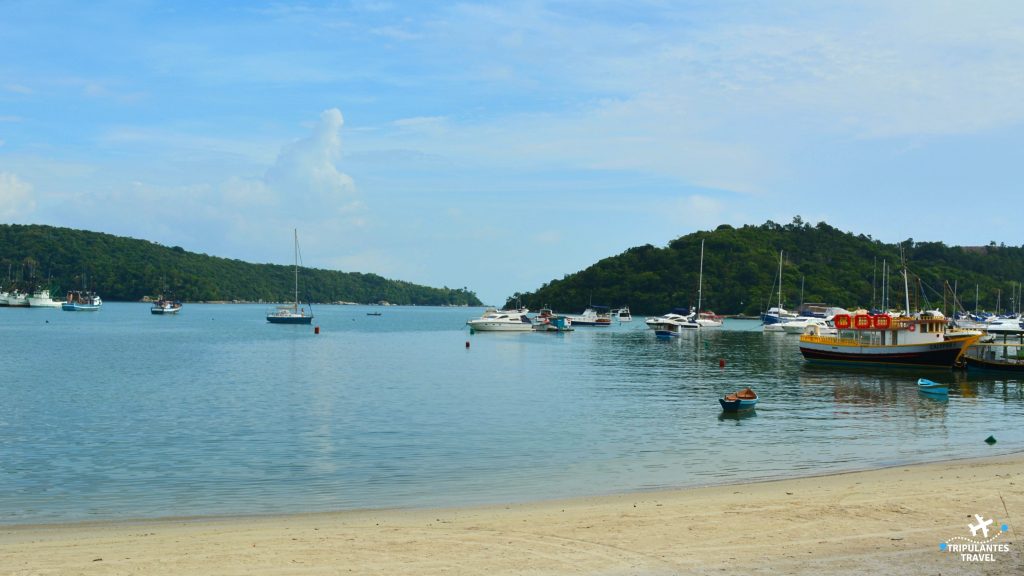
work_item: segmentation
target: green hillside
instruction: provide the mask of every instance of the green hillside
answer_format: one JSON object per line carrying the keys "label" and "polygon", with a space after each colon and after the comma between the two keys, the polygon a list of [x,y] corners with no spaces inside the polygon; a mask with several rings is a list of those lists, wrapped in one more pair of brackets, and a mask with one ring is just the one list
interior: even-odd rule
{"label": "green hillside", "polygon": [[[167,294],[186,301],[289,301],[293,300],[294,270],[292,266],[250,263],[188,252],[179,247],[167,247],[152,242],[93,232],[39,225],[0,225],[0,283],[6,290],[12,285],[31,290],[38,284],[64,290],[81,288],[85,283],[107,300],[135,301],[147,296]],[[368,303],[387,301],[394,304],[435,305],[481,305],[476,295],[467,289],[433,288],[367,274],[304,268],[300,272],[300,294],[315,302],[342,301]]]}
{"label": "green hillside", "polygon": [[968,310],[975,307],[975,285],[978,289],[981,309],[994,310],[999,299],[1002,309],[1011,308],[1011,295],[1024,277],[1024,248],[992,244],[982,247],[956,247],[937,242],[916,242],[911,238],[897,244],[886,244],[866,236],[843,232],[822,222],[812,227],[797,216],[791,224],[781,225],[770,221],[762,225],[737,228],[723,224],[713,231],[699,231],[676,239],[663,248],[647,245],[634,247],[617,256],[606,258],[581,271],[547,283],[534,292],[511,295],[508,306],[520,301],[529,308],[550,307],[559,311],[578,312],[589,303],[613,306],[628,305],[635,314],[660,315],[674,307],[696,305],[701,239],[705,240],[702,307],[724,314],[757,314],[777,302],[777,293],[771,291],[778,272],[779,250],[784,251],[782,292],[785,308],[794,309],[801,303],[801,280],[804,287],[802,301],[826,303],[850,308],[880,306],[882,265],[884,259],[894,271],[889,282],[891,306],[903,307],[903,281],[899,273],[901,246],[905,253],[910,274],[912,306],[944,307],[952,312],[952,291],[944,286],[956,286],[960,299]]}

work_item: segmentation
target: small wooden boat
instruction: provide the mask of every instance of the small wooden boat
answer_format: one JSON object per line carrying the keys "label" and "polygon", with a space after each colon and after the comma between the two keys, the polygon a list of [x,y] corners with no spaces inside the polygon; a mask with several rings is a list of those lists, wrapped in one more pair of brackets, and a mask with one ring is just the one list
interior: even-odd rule
{"label": "small wooden boat", "polygon": [[758,401],[758,395],[750,388],[748,387],[719,399],[721,405],[723,410],[732,412],[741,410],[745,410],[754,408]]}
{"label": "small wooden boat", "polygon": [[948,386],[944,384],[940,384],[924,378],[920,378],[918,381],[918,390],[922,393],[933,395],[948,395]]}

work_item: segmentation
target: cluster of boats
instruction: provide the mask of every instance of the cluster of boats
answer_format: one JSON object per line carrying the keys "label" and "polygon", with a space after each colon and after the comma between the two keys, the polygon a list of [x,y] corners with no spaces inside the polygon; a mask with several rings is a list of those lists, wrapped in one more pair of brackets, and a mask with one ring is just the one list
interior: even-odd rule
{"label": "cluster of boats", "polygon": [[632,322],[632,316],[627,306],[612,310],[608,307],[591,305],[580,315],[559,315],[548,309],[542,309],[536,316],[530,316],[527,308],[500,310],[493,308],[487,308],[481,317],[468,320],[467,324],[472,332],[482,331],[497,332],[529,332],[533,331],[560,332],[573,331],[575,326],[602,327],[612,326],[613,318],[620,322]]}
{"label": "cluster of boats", "polygon": [[61,301],[51,299],[50,289],[38,288],[30,292],[24,292],[16,288],[9,291],[0,291],[0,306],[9,307],[28,307],[61,308]]}

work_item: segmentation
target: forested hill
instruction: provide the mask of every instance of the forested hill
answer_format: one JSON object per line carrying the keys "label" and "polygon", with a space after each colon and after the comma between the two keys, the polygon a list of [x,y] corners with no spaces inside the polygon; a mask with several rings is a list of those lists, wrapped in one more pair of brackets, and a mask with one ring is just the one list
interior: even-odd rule
{"label": "forested hill", "polygon": [[[851,309],[881,304],[883,259],[892,272],[889,283],[891,306],[902,308],[904,289],[899,271],[902,246],[910,273],[912,306],[943,308],[944,294],[948,312],[952,311],[952,291],[944,285],[956,286],[959,298],[968,310],[975,308],[975,289],[977,284],[981,309],[995,310],[998,300],[1004,310],[1017,305],[1009,300],[1024,276],[1024,248],[991,244],[981,247],[946,246],[941,242],[915,242],[912,238],[896,244],[886,244],[863,235],[843,232],[824,223],[811,226],[798,217],[785,226],[770,221],[762,225],[737,228],[723,224],[713,231],[700,231],[675,239],[662,249],[648,244],[602,260],[584,270],[545,284],[534,292],[511,296],[507,306],[519,301],[530,308],[549,307],[557,311],[578,312],[590,303],[618,307],[627,304],[635,314],[660,315],[678,307],[697,304],[701,239],[705,240],[702,308],[726,314],[757,314],[779,300],[774,288],[778,273],[780,249],[784,251],[782,290],[784,308],[795,309],[801,302],[801,285],[803,281],[803,302],[827,303]],[[935,226],[936,235],[941,235],[942,226]]]}
{"label": "forested hill", "polygon": [[[179,247],[166,247],[152,242],[100,233],[39,225],[0,225],[0,283],[5,291],[13,285],[26,291],[41,285],[62,290],[79,289],[86,283],[106,300],[134,301],[144,297],[163,294],[187,301],[290,301],[294,299],[294,270],[292,266],[250,263],[188,252]],[[300,268],[300,297],[315,302],[343,301],[365,303],[389,302],[395,304],[436,305],[481,305],[474,292],[465,289],[434,288],[384,278],[373,274],[349,273],[320,269]]]}

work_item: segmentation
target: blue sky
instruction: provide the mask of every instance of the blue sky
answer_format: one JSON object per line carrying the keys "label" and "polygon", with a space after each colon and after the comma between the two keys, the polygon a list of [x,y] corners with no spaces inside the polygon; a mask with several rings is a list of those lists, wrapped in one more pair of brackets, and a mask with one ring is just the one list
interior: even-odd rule
{"label": "blue sky", "polygon": [[911,238],[963,245],[1024,243],[1019,189],[1024,163],[1024,4],[1017,2],[666,2],[311,2],[304,3],[0,2],[0,220],[97,230],[247,261],[290,263],[292,227],[298,227],[305,265],[377,274],[434,286],[468,287],[492,304],[639,244],[663,245],[675,237],[723,224],[787,223],[796,215],[890,242]]}

